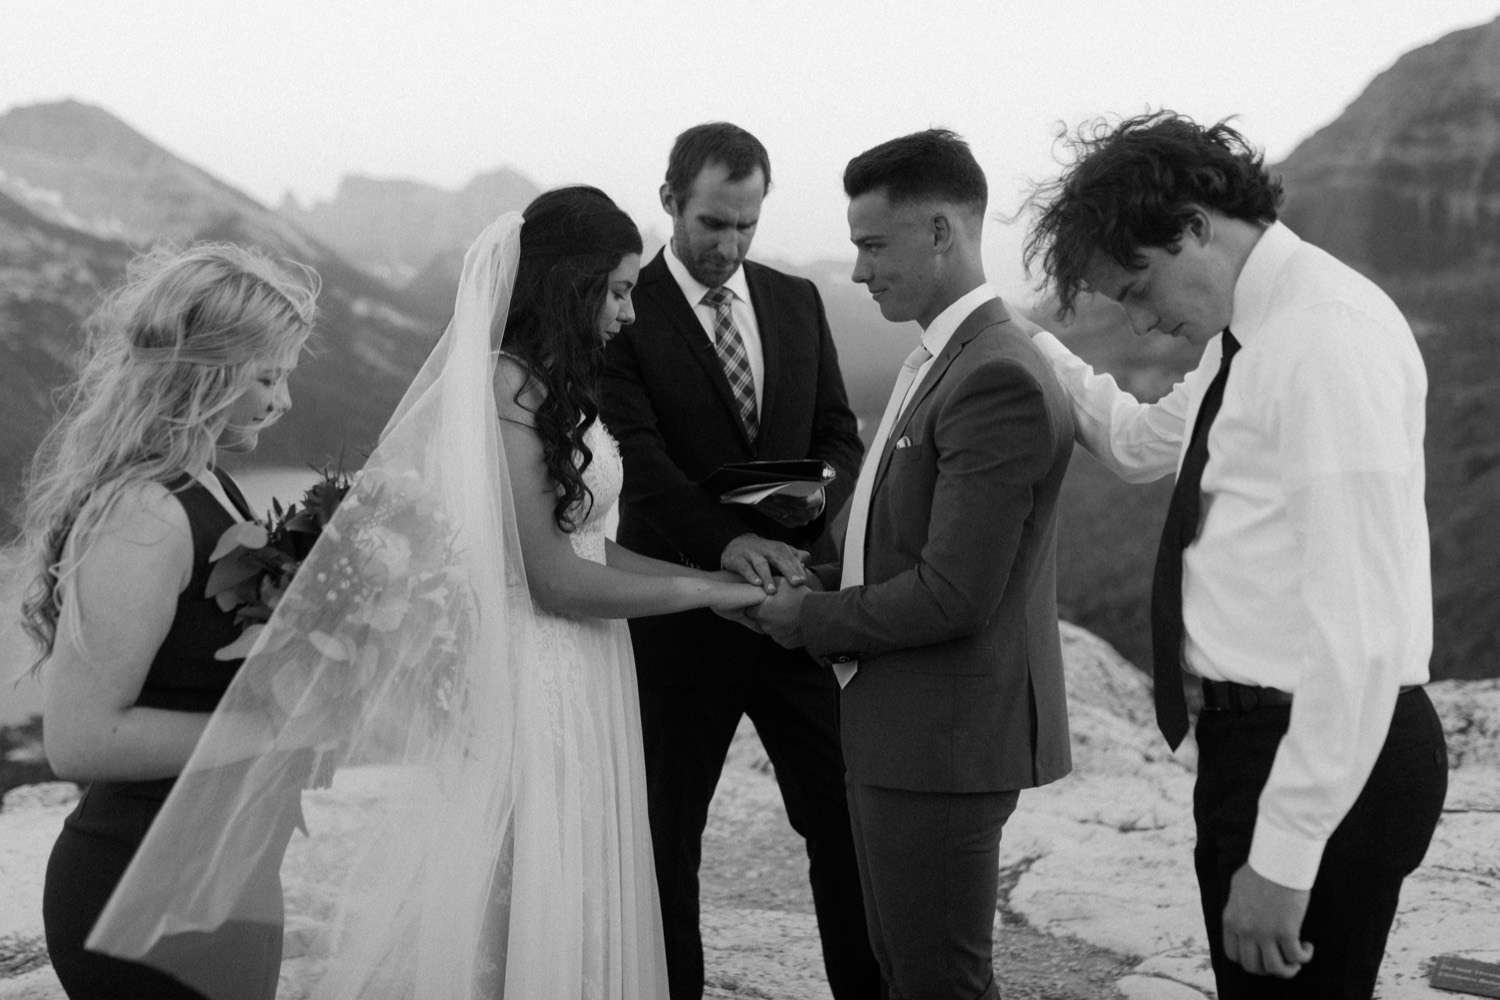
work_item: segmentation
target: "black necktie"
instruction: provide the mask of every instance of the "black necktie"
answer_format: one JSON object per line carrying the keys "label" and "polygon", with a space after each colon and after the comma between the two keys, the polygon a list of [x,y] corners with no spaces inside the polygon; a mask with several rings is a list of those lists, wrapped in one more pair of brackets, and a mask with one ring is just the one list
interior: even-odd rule
{"label": "black necktie", "polygon": [[1182,654],[1184,635],[1182,582],[1183,550],[1194,540],[1199,528],[1201,501],[1201,479],[1208,460],[1208,432],[1219,410],[1233,357],[1241,346],[1227,328],[1222,335],[1222,358],[1219,369],[1204,394],[1170,502],[1155,566],[1152,593],[1152,620],[1154,699],[1158,726],[1174,751],[1188,732],[1189,723],[1182,677]]}

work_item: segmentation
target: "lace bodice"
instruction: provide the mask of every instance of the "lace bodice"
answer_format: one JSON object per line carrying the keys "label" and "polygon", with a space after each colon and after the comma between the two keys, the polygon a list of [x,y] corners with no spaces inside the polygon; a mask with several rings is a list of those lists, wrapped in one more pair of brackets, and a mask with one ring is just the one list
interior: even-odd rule
{"label": "lace bodice", "polygon": [[583,475],[584,482],[593,495],[593,505],[583,523],[577,526],[570,537],[574,550],[580,557],[599,563],[605,562],[606,518],[618,501],[623,484],[623,464],[617,443],[599,419],[586,431],[585,442],[594,455]]}

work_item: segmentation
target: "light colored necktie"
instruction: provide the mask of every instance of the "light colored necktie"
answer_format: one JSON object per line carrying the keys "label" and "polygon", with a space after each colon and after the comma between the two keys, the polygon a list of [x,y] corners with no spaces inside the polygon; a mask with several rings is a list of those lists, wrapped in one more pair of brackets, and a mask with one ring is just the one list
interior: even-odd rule
{"label": "light colored necktie", "polygon": [[741,335],[733,320],[730,307],[734,294],[726,288],[721,286],[706,293],[702,301],[715,309],[714,339],[717,353],[738,406],[740,415],[751,441],[757,438],[758,422],[753,374]]}
{"label": "light colored necktie", "polygon": [[[850,504],[850,513],[844,543],[840,589],[863,584],[865,547],[870,502],[876,472],[891,431],[904,405],[919,371],[933,356],[924,346],[920,344],[904,361],[874,439],[862,465]],[[857,660],[834,664],[834,671],[841,687],[846,685],[857,670]]]}

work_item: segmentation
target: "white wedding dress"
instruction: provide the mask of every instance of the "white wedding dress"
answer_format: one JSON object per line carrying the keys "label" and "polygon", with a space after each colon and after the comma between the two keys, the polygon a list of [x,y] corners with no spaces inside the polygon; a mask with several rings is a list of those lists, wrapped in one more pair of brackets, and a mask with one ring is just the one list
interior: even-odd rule
{"label": "white wedding dress", "polygon": [[[536,674],[546,712],[548,741],[536,746],[552,755],[561,830],[574,842],[560,853],[546,852],[558,866],[527,864],[527,845],[517,843],[515,884],[522,895],[562,893],[576,901],[576,909],[549,931],[529,934],[524,946],[551,949],[564,971],[577,978],[556,984],[557,993],[521,993],[517,996],[549,995],[592,998],[666,996],[665,974],[641,948],[660,932],[644,933],[659,921],[645,798],[644,761],[633,655],[627,624],[622,620],[580,619],[537,612],[537,646],[548,651]],[[605,516],[616,504],[624,478],[618,445],[598,420],[584,438],[594,457],[583,477],[594,499],[591,511],[570,537],[579,557],[605,563]],[[515,919],[526,920],[525,906],[517,908]],[[637,984],[622,991],[620,983]]]}
{"label": "white wedding dress", "polygon": [[[453,319],[216,710],[200,743],[87,942],[90,948],[159,966],[215,1000],[236,1000],[231,961],[200,949],[193,934],[233,921],[278,924],[283,910],[252,889],[264,867],[283,865],[274,833],[306,806],[308,839],[293,838],[294,870],[319,876],[319,886],[288,886],[285,920],[311,943],[297,960],[312,969],[312,985],[296,994],[339,1000],[649,1000],[666,996],[665,960],[648,825],[638,702],[628,630],[624,622],[565,618],[543,613],[530,600],[492,387],[495,317],[506,317],[519,254],[520,216],[512,212],[487,228],[467,254]],[[584,475],[596,503],[571,537],[579,556],[603,562],[604,518],[619,494],[622,472],[618,449],[598,422],[586,434],[594,459]]]}

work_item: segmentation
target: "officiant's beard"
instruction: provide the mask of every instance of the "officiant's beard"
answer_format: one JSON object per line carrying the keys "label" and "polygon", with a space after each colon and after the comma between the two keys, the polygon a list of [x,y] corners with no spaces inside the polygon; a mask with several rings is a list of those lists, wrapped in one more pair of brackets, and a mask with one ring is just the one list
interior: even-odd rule
{"label": "officiant's beard", "polygon": [[707,288],[717,288],[729,280],[742,264],[742,258],[727,259],[720,253],[715,251],[693,254],[688,240],[674,237],[672,249],[692,278]]}

